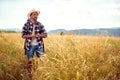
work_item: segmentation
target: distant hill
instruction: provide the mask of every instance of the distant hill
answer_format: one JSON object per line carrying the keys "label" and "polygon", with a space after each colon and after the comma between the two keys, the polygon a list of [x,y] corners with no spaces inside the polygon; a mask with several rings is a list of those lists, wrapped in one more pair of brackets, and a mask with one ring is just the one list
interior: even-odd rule
{"label": "distant hill", "polygon": [[58,34],[62,32],[65,34],[70,33],[76,35],[94,35],[92,36],[97,35],[109,36],[120,37],[120,27],[116,28],[106,28],[92,29],[80,29],[72,30],[58,29],[49,31],[48,34]]}
{"label": "distant hill", "polygon": [[[67,34],[70,33],[76,35],[93,35],[91,36],[98,35],[109,36],[120,37],[120,27],[116,27],[118,28],[105,28],[91,29],[79,29],[71,30],[59,29],[53,30],[46,32],[49,34],[60,34],[62,31],[63,34]],[[21,32],[21,29],[15,28],[8,28],[6,29],[0,29],[0,33],[1,32],[3,31],[4,32]]]}
{"label": "distant hill", "polygon": [[54,34],[61,33],[62,32],[66,34],[67,32],[67,30],[63,29],[55,29],[57,30],[52,30],[46,33],[50,34]]}
{"label": "distant hill", "polygon": [[0,32],[21,32],[21,30],[17,28],[8,28],[4,29],[0,29]]}

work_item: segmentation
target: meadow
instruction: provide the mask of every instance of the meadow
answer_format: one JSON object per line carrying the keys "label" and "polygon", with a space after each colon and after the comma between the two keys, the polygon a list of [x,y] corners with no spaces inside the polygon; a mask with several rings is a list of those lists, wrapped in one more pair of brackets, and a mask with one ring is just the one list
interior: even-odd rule
{"label": "meadow", "polygon": [[[39,63],[38,67],[33,74],[33,80],[120,80],[120,38],[111,37],[97,36],[92,36],[72,35],[48,35],[48,37],[44,39],[45,47],[45,55],[43,59],[43,61],[39,61]],[[0,80],[28,80],[26,69],[25,69],[27,62],[26,56],[25,56],[23,47],[24,41],[25,40],[21,38],[21,34],[19,33],[0,33]]]}

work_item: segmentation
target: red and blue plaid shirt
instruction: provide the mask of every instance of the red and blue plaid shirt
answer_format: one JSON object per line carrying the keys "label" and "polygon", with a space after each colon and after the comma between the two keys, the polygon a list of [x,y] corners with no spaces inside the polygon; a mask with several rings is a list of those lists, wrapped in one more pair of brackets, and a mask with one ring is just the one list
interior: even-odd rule
{"label": "red and blue plaid shirt", "polygon": [[[32,34],[33,30],[33,25],[29,19],[28,19],[26,23],[24,25],[22,29],[22,34],[22,38],[25,38],[23,37],[24,35],[28,35]],[[44,27],[45,26],[40,23],[41,22],[36,22],[35,27],[35,34],[45,34],[47,37],[47,33]],[[24,49],[27,50],[29,50],[32,39],[33,38],[28,38],[26,39],[25,40]],[[44,50],[44,43],[42,38],[38,37],[37,39],[36,37],[38,44],[39,48],[41,48],[41,46]]]}

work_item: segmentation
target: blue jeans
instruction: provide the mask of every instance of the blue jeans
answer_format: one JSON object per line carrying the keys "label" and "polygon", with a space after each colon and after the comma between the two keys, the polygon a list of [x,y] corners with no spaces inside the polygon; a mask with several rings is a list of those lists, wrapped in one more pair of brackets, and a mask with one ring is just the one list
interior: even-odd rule
{"label": "blue jeans", "polygon": [[26,51],[28,60],[32,59],[34,55],[34,52],[36,52],[36,56],[39,58],[44,54],[43,49],[44,48],[39,48],[39,46],[37,45],[33,46],[30,46],[30,50],[28,50]]}

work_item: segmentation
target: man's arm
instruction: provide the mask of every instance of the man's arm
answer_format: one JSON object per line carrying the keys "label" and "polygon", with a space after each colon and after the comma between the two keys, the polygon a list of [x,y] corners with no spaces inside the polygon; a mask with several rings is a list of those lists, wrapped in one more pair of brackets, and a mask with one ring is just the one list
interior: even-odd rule
{"label": "man's arm", "polygon": [[25,23],[22,29],[22,37],[23,39],[35,37],[35,35],[33,34],[28,34],[28,31],[26,25],[28,23]]}
{"label": "man's arm", "polygon": [[37,37],[46,38],[47,36],[47,35],[43,33],[44,34],[36,34],[35,37]]}
{"label": "man's arm", "polygon": [[39,22],[39,26],[42,27],[40,29],[40,33],[35,35],[36,37],[45,38],[47,37],[47,33],[44,27],[44,25]]}
{"label": "man's arm", "polygon": [[26,39],[27,38],[32,38],[37,36],[33,34],[29,35],[25,35],[22,37]]}

